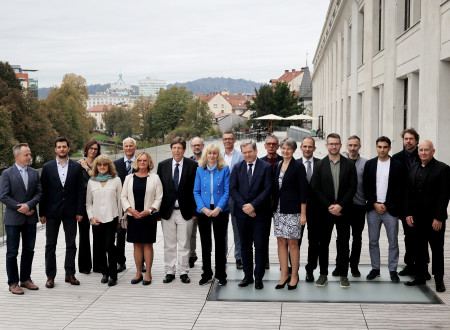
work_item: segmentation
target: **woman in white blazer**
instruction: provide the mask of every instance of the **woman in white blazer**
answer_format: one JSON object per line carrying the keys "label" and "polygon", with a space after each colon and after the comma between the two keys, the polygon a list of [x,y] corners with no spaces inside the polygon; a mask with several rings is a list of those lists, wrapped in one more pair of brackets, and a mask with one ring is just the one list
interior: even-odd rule
{"label": "woman in white blazer", "polygon": [[[134,247],[134,255],[137,273],[135,277],[131,280],[131,284],[136,284],[142,281],[144,285],[150,285],[152,280],[151,270],[153,259],[153,244],[156,240],[157,222],[156,212],[158,212],[162,201],[163,193],[162,185],[158,175],[150,172],[154,166],[151,156],[145,152],[141,152],[136,157],[132,167],[138,172],[128,175],[125,179],[123,186],[121,197],[122,207],[127,217],[127,241],[133,243]],[[146,271],[144,278],[142,274],[141,269],[143,258],[146,264]]]}

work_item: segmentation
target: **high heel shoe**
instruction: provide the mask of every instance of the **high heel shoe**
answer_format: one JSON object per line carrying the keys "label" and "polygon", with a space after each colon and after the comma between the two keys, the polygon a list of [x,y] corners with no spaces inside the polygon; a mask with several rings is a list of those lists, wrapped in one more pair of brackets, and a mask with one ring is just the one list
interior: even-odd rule
{"label": "high heel shoe", "polygon": [[290,277],[288,277],[286,281],[282,284],[280,284],[276,285],[275,289],[283,289],[288,282],[290,282]]}
{"label": "high heel shoe", "polygon": [[299,279],[298,279],[295,285],[292,286],[288,284],[288,290],[293,290],[297,288],[297,285],[299,281]]}

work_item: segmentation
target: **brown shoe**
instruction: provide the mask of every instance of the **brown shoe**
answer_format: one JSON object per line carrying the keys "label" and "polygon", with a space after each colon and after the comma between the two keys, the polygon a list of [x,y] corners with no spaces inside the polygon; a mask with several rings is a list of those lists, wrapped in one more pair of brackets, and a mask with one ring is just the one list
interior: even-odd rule
{"label": "brown shoe", "polygon": [[29,290],[38,290],[39,288],[38,286],[34,284],[32,280],[31,279],[20,283],[20,287],[23,287],[28,289]]}
{"label": "brown shoe", "polygon": [[24,292],[19,285],[15,284],[14,284],[10,286],[9,287],[9,291],[14,294],[23,295],[24,293]]}
{"label": "brown shoe", "polygon": [[80,285],[80,282],[75,278],[76,277],[72,275],[70,276],[66,276],[65,278],[65,282],[70,283],[72,285]]}
{"label": "brown shoe", "polygon": [[46,288],[53,288],[54,286],[54,279],[52,278],[48,278],[45,285]]}

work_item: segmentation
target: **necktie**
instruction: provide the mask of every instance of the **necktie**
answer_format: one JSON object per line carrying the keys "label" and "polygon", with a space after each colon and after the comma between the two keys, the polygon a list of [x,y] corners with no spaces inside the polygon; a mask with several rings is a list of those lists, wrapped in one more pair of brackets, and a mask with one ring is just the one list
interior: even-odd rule
{"label": "necktie", "polygon": [[179,165],[181,164],[177,163],[176,162],[176,166],[174,171],[173,180],[174,186],[176,191],[178,190],[179,180]]}
{"label": "necktie", "polygon": [[20,170],[21,174],[25,187],[26,191],[28,187],[28,184],[27,175],[25,168]]}
{"label": "necktie", "polygon": [[307,165],[307,169],[306,176],[308,183],[310,183],[312,175],[311,161],[309,160],[306,161]]}
{"label": "necktie", "polygon": [[252,168],[253,164],[251,163],[249,164],[248,165],[248,172],[247,174],[248,178],[248,182],[249,186],[250,186],[252,179]]}
{"label": "necktie", "polygon": [[412,164],[412,158],[410,153],[406,154],[408,155],[408,162],[411,167]]}
{"label": "necktie", "polygon": [[131,162],[132,162],[131,160],[127,160],[126,163],[127,163],[126,166],[127,173],[130,174],[132,173],[132,169]]}

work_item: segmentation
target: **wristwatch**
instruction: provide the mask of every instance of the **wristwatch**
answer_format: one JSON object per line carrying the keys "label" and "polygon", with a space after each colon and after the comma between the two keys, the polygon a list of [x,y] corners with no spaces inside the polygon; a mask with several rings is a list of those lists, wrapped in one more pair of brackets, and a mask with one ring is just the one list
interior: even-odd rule
{"label": "wristwatch", "polygon": [[149,209],[150,214],[151,216],[154,212],[152,209]]}

